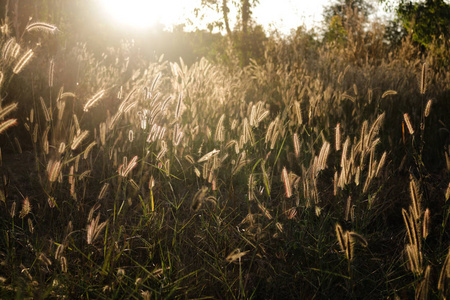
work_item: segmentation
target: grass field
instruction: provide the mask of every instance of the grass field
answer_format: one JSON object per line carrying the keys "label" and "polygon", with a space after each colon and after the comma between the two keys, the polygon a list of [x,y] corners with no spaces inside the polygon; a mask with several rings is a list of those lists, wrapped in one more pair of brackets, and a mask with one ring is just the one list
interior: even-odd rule
{"label": "grass field", "polygon": [[[408,41],[383,59],[370,59],[373,44],[362,44],[360,48],[328,46],[305,48],[302,40],[267,43],[264,61],[242,68],[232,61],[227,66],[203,58],[188,66],[182,61],[166,61],[163,57],[142,64],[124,80],[129,46],[107,50],[102,57],[93,56],[82,44],[51,61],[39,47],[30,47],[3,32],[1,40],[0,173],[2,177],[0,188],[0,298],[41,298],[102,299],[119,298],[252,299],[441,299],[450,296],[449,210],[450,206],[450,72],[431,55],[420,55]],[[48,24],[37,24],[27,30],[39,29],[44,34],[56,30]]]}

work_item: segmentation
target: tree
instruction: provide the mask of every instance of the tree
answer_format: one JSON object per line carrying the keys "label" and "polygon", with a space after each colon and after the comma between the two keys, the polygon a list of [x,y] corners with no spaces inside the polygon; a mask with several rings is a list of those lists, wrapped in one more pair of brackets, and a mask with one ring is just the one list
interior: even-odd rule
{"label": "tree", "polygon": [[325,41],[329,42],[333,41],[339,44],[345,44],[349,38],[349,34],[356,34],[362,29],[361,26],[367,17],[373,10],[373,6],[364,0],[339,0],[324,9],[325,34],[324,35]]}
{"label": "tree", "polygon": [[[249,29],[252,25],[251,21],[252,9],[260,0],[246,0],[232,1],[237,6],[239,13],[238,25],[234,32],[231,30],[229,14],[230,13],[229,2],[228,0],[202,0],[202,7],[211,9],[212,8],[221,13],[223,19],[214,22],[209,26],[210,28],[217,27],[221,29],[225,27],[229,41],[235,47],[239,49],[242,64],[247,65],[249,61],[249,48],[251,48],[249,41]],[[251,32],[258,32],[258,28],[252,28]]]}
{"label": "tree", "polygon": [[412,36],[412,40],[427,48],[435,41],[439,43],[440,39],[442,42],[450,37],[450,5],[444,2],[444,0],[428,0],[421,2],[412,3],[411,1],[406,1],[402,0],[399,5],[396,11],[398,17],[402,22],[403,25]]}

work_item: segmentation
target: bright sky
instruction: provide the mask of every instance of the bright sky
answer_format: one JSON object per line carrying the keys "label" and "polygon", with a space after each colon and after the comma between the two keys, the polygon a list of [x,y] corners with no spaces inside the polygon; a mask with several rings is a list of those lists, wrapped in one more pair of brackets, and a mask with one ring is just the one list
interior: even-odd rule
{"label": "bright sky", "polygon": [[[131,26],[140,27],[148,27],[158,22],[169,28],[175,24],[186,23],[186,19],[188,18],[195,22],[192,27],[188,26],[187,30],[197,27],[204,29],[208,22],[216,21],[221,19],[221,15],[215,13],[212,9],[206,12],[202,21],[193,17],[193,12],[196,7],[200,7],[201,0],[104,0],[99,0],[104,4],[107,11],[115,20]],[[266,30],[271,31],[275,29],[284,34],[289,34],[291,29],[295,29],[301,25],[306,25],[307,28],[311,28],[321,24],[322,18],[323,6],[329,4],[331,0],[260,0],[258,5],[253,10],[253,17],[257,24],[261,24]],[[233,21],[237,13],[237,9],[230,2],[230,20]],[[232,27],[234,22],[230,22]]]}

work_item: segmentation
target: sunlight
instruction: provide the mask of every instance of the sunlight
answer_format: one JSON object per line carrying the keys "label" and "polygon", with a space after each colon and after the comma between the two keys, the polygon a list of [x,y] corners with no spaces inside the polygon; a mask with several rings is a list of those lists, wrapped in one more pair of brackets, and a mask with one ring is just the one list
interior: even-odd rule
{"label": "sunlight", "polygon": [[129,26],[140,28],[147,28],[157,23],[161,23],[167,25],[173,25],[181,18],[184,12],[184,8],[183,1],[177,0],[162,1],[146,0],[130,0],[126,1],[120,0],[101,0],[104,9],[115,19],[113,20]]}

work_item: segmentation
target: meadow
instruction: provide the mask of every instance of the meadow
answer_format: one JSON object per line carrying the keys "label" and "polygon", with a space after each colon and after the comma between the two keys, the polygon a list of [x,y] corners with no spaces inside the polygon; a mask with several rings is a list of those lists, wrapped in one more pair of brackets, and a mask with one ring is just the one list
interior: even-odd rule
{"label": "meadow", "polygon": [[145,299],[444,299],[450,295],[450,233],[449,229],[450,189],[450,72],[441,55],[422,51],[406,38],[395,50],[390,51],[376,35],[357,36],[344,46],[332,44],[317,45],[299,35],[282,40],[271,38],[265,45],[264,59],[242,67],[230,52],[228,64],[201,58],[189,65],[180,60],[168,61],[163,56],[128,67],[135,54],[132,44],[124,42],[119,48],[109,48],[97,57],[82,42],[55,58],[47,56],[45,38],[40,46],[25,42],[29,37],[52,35],[56,28],[48,23],[29,23],[20,40],[10,34],[4,23],[1,36],[0,171],[2,178],[0,186],[0,298]]}

